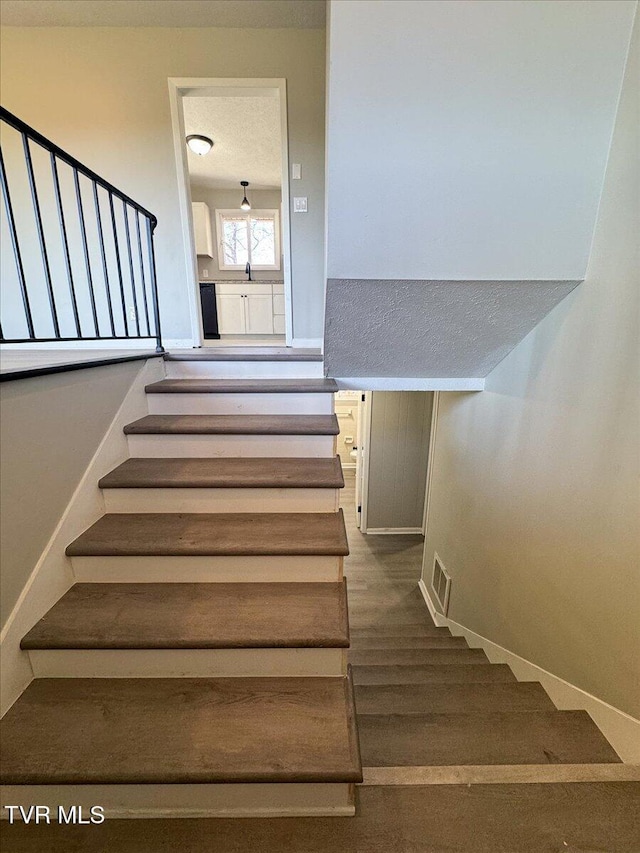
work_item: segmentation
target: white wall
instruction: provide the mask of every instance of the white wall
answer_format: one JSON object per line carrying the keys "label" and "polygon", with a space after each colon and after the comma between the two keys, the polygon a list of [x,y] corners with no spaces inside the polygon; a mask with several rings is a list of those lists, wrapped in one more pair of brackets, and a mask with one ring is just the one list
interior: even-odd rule
{"label": "white wall", "polygon": [[323,30],[277,30],[130,28],[2,28],[2,104],[159,216],[156,245],[163,332],[166,339],[191,338],[187,289],[194,285],[186,279],[180,224],[177,180],[167,84],[168,77],[286,77],[288,89],[290,161],[303,164],[303,180],[296,183],[296,193],[309,197],[309,213],[292,216],[293,334],[298,338],[317,338],[322,336],[324,277],[324,119],[325,35]]}
{"label": "white wall", "polygon": [[436,0],[339,0],[330,3],[328,115],[327,119],[328,279],[579,279],[584,277],[635,5],[631,0]]}
{"label": "white wall", "polygon": [[637,442],[640,419],[639,387],[640,205],[638,154],[639,105],[638,26],[625,79],[585,283],[571,294],[488,376],[485,392],[477,394],[441,394],[433,463],[433,476],[425,564],[430,569],[435,549],[453,576],[449,618],[628,713],[640,718],[640,456]]}
{"label": "white wall", "polygon": [[371,396],[371,427],[368,452],[369,461],[366,522],[367,530],[396,530],[417,533],[422,529],[433,399],[433,392],[398,391],[394,392],[374,391]]}
{"label": "white wall", "polygon": [[[218,263],[216,223],[216,209],[234,209],[239,207],[239,203],[242,198],[240,186],[238,191],[232,190],[212,189],[192,183],[191,188],[192,201],[206,203],[209,208],[214,248],[214,257],[198,256],[198,267],[201,280],[231,279],[246,280],[246,274],[242,271],[220,271]],[[281,209],[281,190],[259,190],[251,192],[251,203],[253,209]],[[256,280],[283,280],[283,271],[282,266],[280,270],[270,270],[266,271],[252,270],[252,278]],[[208,270],[208,276],[204,276],[204,269]]]}

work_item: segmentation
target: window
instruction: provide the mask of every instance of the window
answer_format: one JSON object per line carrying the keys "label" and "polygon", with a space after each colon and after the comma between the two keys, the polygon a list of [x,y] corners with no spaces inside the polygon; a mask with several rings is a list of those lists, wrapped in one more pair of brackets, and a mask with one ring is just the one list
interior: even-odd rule
{"label": "window", "polygon": [[219,270],[244,270],[248,262],[254,270],[277,270],[281,268],[280,251],[279,212],[275,210],[253,210],[246,213],[236,210],[216,210]]}

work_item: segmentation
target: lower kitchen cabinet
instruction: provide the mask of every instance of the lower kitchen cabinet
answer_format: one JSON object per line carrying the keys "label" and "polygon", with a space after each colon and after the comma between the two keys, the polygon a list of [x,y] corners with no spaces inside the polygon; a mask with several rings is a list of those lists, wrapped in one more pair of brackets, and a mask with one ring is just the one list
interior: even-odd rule
{"label": "lower kitchen cabinet", "polygon": [[248,295],[244,297],[245,305],[244,311],[245,325],[245,330],[247,334],[273,334],[273,299],[272,295],[261,294],[259,295]]}
{"label": "lower kitchen cabinet", "polygon": [[218,325],[220,334],[237,335],[245,334],[258,335],[267,335],[274,334],[274,318],[273,295],[271,285],[232,283],[218,283],[216,287],[218,314]]}
{"label": "lower kitchen cabinet", "polygon": [[217,299],[218,321],[218,329],[220,334],[242,334],[246,333],[245,313],[245,298],[240,294],[223,294],[217,293]]}

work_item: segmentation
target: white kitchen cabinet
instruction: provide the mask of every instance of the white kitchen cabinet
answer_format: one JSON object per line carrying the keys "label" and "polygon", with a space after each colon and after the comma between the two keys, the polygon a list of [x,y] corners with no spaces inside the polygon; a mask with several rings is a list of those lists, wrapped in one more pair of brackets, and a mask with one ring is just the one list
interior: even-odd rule
{"label": "white kitchen cabinet", "polygon": [[247,334],[273,334],[273,298],[270,292],[269,294],[252,294],[248,295],[244,298],[245,306],[245,326]]}
{"label": "white kitchen cabinet", "polygon": [[272,285],[273,297],[273,320],[274,334],[281,335],[286,335],[285,308],[284,283],[275,283]]}
{"label": "white kitchen cabinet", "polygon": [[192,212],[195,249],[198,256],[214,257],[214,253],[210,213],[208,205],[202,202],[192,202]]}
{"label": "white kitchen cabinet", "polygon": [[269,335],[274,333],[273,310],[273,297],[271,286],[252,283],[217,283],[216,292],[218,312],[218,326],[220,334],[239,335],[243,334],[260,335]]}
{"label": "white kitchen cabinet", "polygon": [[216,304],[217,302],[218,326],[218,330],[220,334],[246,334],[245,311],[245,298],[240,294],[233,294],[217,293]]}

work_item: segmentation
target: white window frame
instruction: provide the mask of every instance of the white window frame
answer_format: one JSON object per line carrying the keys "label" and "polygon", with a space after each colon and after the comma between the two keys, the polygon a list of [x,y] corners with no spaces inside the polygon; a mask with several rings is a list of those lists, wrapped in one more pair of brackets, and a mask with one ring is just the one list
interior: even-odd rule
{"label": "white window frame", "polygon": [[249,245],[249,262],[253,271],[281,270],[280,212],[276,209],[255,209],[245,212],[234,209],[216,209],[216,229],[218,260],[218,266],[221,271],[244,271],[245,264],[225,264],[223,246],[223,219],[230,216],[235,219],[244,218],[248,221],[252,218],[270,218],[274,220],[275,242],[275,253],[276,263],[271,265],[261,264],[254,264],[251,260],[251,249]]}

